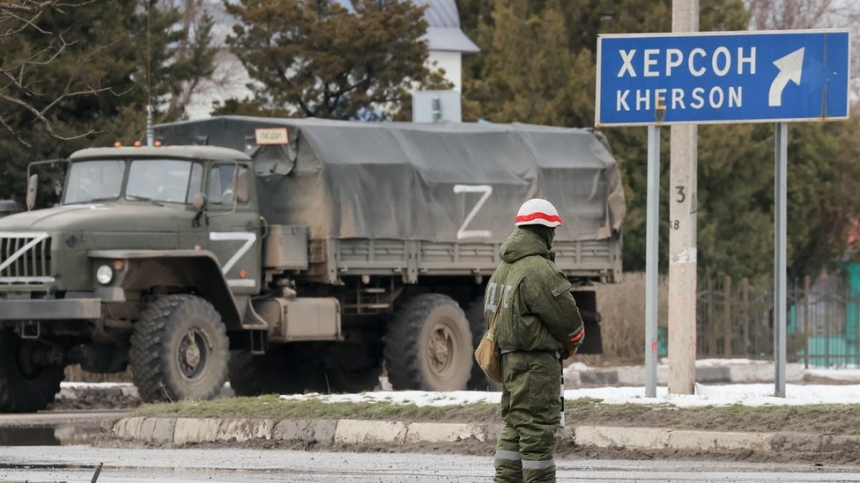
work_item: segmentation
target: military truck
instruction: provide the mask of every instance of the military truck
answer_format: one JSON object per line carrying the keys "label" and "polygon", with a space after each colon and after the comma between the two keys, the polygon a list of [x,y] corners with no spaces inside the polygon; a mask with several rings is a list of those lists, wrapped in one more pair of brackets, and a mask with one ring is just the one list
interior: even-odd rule
{"label": "military truck", "polygon": [[520,203],[532,197],[547,197],[558,207],[565,224],[557,229],[554,260],[575,284],[574,293],[588,326],[584,352],[600,352],[599,317],[592,285],[620,280],[621,223],[625,208],[618,168],[602,136],[593,131],[524,125],[361,123],[313,120],[225,117],[156,126],[154,147],[85,148],[68,157],[60,205],[32,211],[38,178],[31,175],[27,211],[0,219],[0,412],[31,411],[47,407],[60,387],[65,365],[78,364],[86,371],[108,373],[130,369],[143,401],[213,398],[228,379],[237,395],[310,391],[349,392],[375,388],[384,366],[395,389],[450,390],[488,387],[481,371],[473,366],[473,349],[484,331],[482,294]]}

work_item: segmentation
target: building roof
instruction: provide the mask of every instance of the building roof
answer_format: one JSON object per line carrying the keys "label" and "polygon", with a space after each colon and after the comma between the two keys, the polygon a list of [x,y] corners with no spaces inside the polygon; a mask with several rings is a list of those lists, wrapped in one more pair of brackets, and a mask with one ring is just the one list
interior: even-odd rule
{"label": "building roof", "polygon": [[429,50],[434,51],[444,51],[466,53],[477,53],[481,50],[470,40],[460,28],[436,27],[431,27],[427,28],[427,33],[423,38],[428,41]]}
{"label": "building roof", "polygon": [[460,28],[459,12],[454,0],[412,0],[413,4],[420,6],[427,6],[425,13],[425,18],[430,26],[439,27]]}
{"label": "building roof", "polygon": [[429,49],[435,51],[446,51],[466,53],[476,53],[480,51],[478,47],[461,29],[459,13],[455,0],[412,0],[414,4],[428,7],[425,11],[425,18],[428,23],[428,30],[424,38],[428,40]]}

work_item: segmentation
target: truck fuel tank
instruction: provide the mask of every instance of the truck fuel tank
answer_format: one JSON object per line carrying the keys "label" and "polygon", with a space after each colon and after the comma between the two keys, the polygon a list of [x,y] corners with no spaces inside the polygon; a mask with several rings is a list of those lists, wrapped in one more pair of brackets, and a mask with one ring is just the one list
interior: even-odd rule
{"label": "truck fuel tank", "polygon": [[335,298],[295,298],[274,297],[254,300],[254,308],[258,315],[270,324],[269,341],[274,342],[337,340],[342,340],[340,302]]}

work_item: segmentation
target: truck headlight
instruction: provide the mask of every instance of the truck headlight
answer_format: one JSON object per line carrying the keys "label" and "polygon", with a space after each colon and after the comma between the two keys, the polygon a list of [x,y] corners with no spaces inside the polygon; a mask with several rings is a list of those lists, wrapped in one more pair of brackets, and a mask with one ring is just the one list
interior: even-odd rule
{"label": "truck headlight", "polygon": [[99,283],[106,285],[110,283],[113,279],[114,273],[112,268],[108,265],[102,265],[97,269],[96,274],[96,278]]}

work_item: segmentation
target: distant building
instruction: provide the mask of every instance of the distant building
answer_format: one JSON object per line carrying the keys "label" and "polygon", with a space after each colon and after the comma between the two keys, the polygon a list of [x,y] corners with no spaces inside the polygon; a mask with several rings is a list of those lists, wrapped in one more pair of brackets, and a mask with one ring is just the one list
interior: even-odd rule
{"label": "distant building", "polygon": [[[454,90],[460,91],[462,87],[462,54],[479,53],[479,48],[461,29],[458,9],[455,0],[412,0],[415,5],[426,6],[425,17],[429,28],[423,38],[428,42],[429,52],[428,62],[445,71],[445,78],[454,84]],[[202,86],[189,103],[187,110],[190,119],[199,119],[208,117],[212,109],[212,102],[216,100],[222,101],[232,98],[242,99],[252,94],[246,85],[253,82],[238,59],[225,47],[217,56],[216,63],[217,67],[213,77],[215,81]],[[216,34],[226,36],[235,21],[223,13],[217,16],[220,25],[216,27]],[[334,0],[353,12],[352,0]]]}
{"label": "distant building", "polygon": [[455,0],[412,0],[417,5],[426,5],[425,17],[429,25],[427,33],[424,38],[428,39],[429,49],[429,59],[430,63],[436,62],[437,66],[445,70],[445,77],[455,85],[454,90],[461,91],[462,84],[462,55],[478,53],[480,48],[461,30],[459,13]]}

